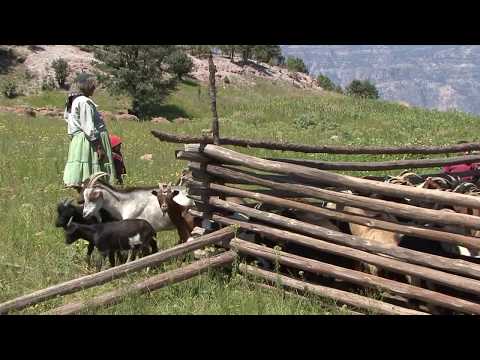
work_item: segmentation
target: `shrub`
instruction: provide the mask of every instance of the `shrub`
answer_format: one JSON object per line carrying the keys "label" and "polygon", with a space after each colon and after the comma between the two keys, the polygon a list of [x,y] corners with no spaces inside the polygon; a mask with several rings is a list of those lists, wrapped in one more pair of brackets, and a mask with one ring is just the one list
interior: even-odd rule
{"label": "shrub", "polygon": [[309,114],[304,114],[297,116],[294,120],[294,126],[301,129],[308,129],[317,125],[317,121],[315,120],[313,115]]}
{"label": "shrub", "polygon": [[69,66],[67,61],[62,58],[53,61],[51,66],[53,69],[55,73],[55,78],[58,84],[62,89],[63,87],[64,89],[66,80],[70,72]]}
{"label": "shrub", "polygon": [[176,75],[179,80],[182,80],[182,77],[186,75],[192,71],[193,67],[193,63],[191,59],[182,51],[176,51],[169,56],[166,61],[169,67],[170,72]]}
{"label": "shrub", "polygon": [[288,70],[290,71],[294,71],[303,73],[308,74],[309,72],[307,67],[302,59],[297,57],[288,57],[286,61],[286,65]]}
{"label": "shrub", "polygon": [[345,90],[348,95],[353,96],[364,98],[375,99],[379,99],[379,94],[377,89],[374,84],[373,84],[368,80],[360,81],[362,80],[353,80],[350,84]]}
{"label": "shrub", "polygon": [[44,91],[50,91],[55,89],[56,88],[56,84],[55,81],[52,76],[48,75],[47,77],[43,78],[41,86],[41,89]]}
{"label": "shrub", "polygon": [[17,97],[19,94],[17,87],[17,85],[14,81],[10,80],[12,81],[8,81],[3,87],[2,91],[5,97],[10,98],[10,99],[13,98]]}
{"label": "shrub", "polygon": [[332,81],[331,79],[326,76],[322,74],[319,74],[317,78],[317,81],[320,87],[321,86],[324,90],[331,91],[335,91],[336,87],[336,86]]}

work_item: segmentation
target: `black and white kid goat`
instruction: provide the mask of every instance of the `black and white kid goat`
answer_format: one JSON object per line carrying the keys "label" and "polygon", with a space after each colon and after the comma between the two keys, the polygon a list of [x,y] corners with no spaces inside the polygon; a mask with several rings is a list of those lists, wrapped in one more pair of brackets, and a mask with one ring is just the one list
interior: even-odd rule
{"label": "black and white kid goat", "polygon": [[[73,222],[71,218],[65,229],[65,242],[70,245],[79,239],[83,239],[89,241],[89,246],[95,247],[105,259],[108,255],[111,266],[115,266],[115,253],[119,251],[125,251],[132,250],[132,261],[136,258],[138,250],[142,250],[142,254],[146,255],[150,253],[150,247],[153,253],[157,252],[158,248],[155,238],[155,232],[152,227],[146,220],[140,219],[130,219],[97,224],[82,224]],[[97,263],[97,268],[102,265]]]}

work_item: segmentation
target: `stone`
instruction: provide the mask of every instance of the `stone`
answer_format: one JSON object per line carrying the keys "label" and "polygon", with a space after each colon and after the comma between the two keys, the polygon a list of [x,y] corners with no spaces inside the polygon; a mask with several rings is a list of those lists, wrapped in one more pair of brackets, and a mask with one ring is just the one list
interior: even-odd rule
{"label": "stone", "polygon": [[151,161],[153,160],[153,155],[151,154],[145,154],[139,158],[142,160]]}
{"label": "stone", "polygon": [[169,122],[166,118],[162,117],[154,117],[156,118],[152,118],[151,121],[152,123],[161,124],[170,124],[170,120]]}
{"label": "stone", "polygon": [[175,119],[174,118],[173,123],[178,124],[183,124],[189,121],[189,119],[187,118],[180,117]]}
{"label": "stone", "polygon": [[127,114],[116,115],[117,120],[122,121],[139,121],[139,120],[135,115]]}

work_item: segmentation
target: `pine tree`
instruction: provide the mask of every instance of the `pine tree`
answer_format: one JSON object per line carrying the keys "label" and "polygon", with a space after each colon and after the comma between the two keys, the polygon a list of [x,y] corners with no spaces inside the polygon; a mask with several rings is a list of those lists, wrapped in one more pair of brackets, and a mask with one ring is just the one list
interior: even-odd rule
{"label": "pine tree", "polygon": [[131,96],[132,100],[132,107],[131,112],[140,118],[144,118],[152,114],[152,109],[160,104],[171,91],[175,89],[176,83],[176,78],[169,73],[168,60],[173,53],[180,50],[172,45],[108,45],[104,46],[99,46],[96,50],[96,57],[104,63],[101,65],[102,71],[106,72],[106,75],[99,75],[99,79],[109,90],[112,94],[123,94]]}

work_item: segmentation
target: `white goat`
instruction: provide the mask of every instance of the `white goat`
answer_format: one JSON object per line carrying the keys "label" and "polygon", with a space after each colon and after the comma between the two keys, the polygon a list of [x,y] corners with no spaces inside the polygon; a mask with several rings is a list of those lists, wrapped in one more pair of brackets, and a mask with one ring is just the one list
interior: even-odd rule
{"label": "white goat", "polygon": [[[159,187],[143,188],[121,189],[116,189],[98,180],[107,173],[97,173],[93,175],[83,191],[84,205],[83,215],[86,219],[91,216],[96,216],[102,208],[106,210],[115,218],[119,220],[132,219],[143,219],[150,223],[155,232],[166,230],[173,230],[175,227],[168,215],[162,212],[158,201],[156,197],[152,195],[152,191]],[[194,205],[193,201],[187,197],[184,189],[180,187],[173,187],[180,193],[172,199],[184,207],[191,207]]]}

